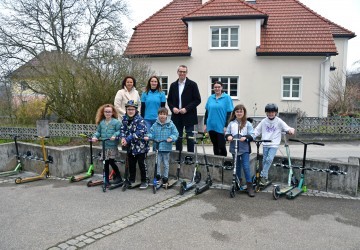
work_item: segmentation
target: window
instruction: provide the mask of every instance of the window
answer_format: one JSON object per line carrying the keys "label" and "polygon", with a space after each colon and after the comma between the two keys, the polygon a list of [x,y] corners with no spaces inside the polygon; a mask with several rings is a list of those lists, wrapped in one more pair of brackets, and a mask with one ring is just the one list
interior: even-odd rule
{"label": "window", "polygon": [[162,89],[166,96],[167,96],[169,87],[168,82],[168,77],[166,76],[160,76],[159,78],[161,86]]}
{"label": "window", "polygon": [[227,93],[228,94],[233,98],[231,99],[237,99],[238,97],[238,89],[239,77],[235,76],[230,76],[232,77],[226,76],[212,76],[210,77],[211,81],[211,94],[214,94],[213,87],[215,81],[219,81],[223,83],[223,92]]}
{"label": "window", "polygon": [[301,82],[301,77],[283,77],[282,88],[282,98],[286,100],[300,100]]}
{"label": "window", "polygon": [[239,47],[239,27],[211,27],[211,48],[218,48],[216,49],[223,48],[230,48],[234,49]]}

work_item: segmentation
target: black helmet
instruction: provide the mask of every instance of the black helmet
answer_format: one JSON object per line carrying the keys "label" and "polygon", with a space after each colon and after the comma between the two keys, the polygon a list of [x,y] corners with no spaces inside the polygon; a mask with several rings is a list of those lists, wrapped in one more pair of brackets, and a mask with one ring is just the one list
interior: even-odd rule
{"label": "black helmet", "polygon": [[265,112],[276,112],[277,114],[278,110],[278,106],[277,105],[273,103],[270,103],[266,105],[265,108]]}
{"label": "black helmet", "polygon": [[129,100],[125,105],[125,108],[130,107],[135,107],[137,110],[138,106],[138,103],[133,100]]}

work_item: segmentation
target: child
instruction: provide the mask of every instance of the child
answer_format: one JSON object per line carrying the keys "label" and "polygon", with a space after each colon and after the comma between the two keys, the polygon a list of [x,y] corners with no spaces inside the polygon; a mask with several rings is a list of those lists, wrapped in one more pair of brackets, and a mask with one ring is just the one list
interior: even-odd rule
{"label": "child", "polygon": [[283,120],[276,116],[278,111],[278,108],[276,104],[270,103],[265,106],[265,110],[267,117],[262,120],[257,126],[254,133],[256,138],[257,136],[262,135],[261,140],[270,140],[273,142],[263,143],[263,169],[260,174],[261,180],[261,184],[265,185],[268,181],[268,172],[275,156],[281,141],[281,132],[286,132],[289,134],[295,134],[295,129],[288,126]]}
{"label": "child", "polygon": [[166,184],[168,180],[169,166],[169,162],[170,152],[172,149],[172,143],[178,139],[179,134],[175,126],[168,116],[168,110],[163,107],[158,110],[158,117],[155,123],[151,126],[150,131],[146,137],[143,137],[146,141],[150,139],[157,140],[157,141],[166,140],[166,142],[161,142],[158,146],[158,153],[159,165],[157,171],[157,180],[159,180],[161,176],[161,172],[160,170],[162,162],[164,166],[164,173],[162,179],[164,184]]}
{"label": "child", "polygon": [[[254,197],[255,195],[253,188],[250,170],[250,156],[251,150],[250,143],[253,139],[253,128],[251,123],[247,119],[247,111],[244,105],[240,104],[234,107],[234,109],[231,114],[229,123],[227,127],[225,138],[230,142],[230,151],[235,158],[235,142],[238,143],[238,156],[237,160],[236,173],[241,183],[241,168],[243,168],[245,175],[247,187],[247,192],[250,197]],[[233,140],[233,138],[240,138],[239,142]]]}
{"label": "child", "polygon": [[97,129],[93,136],[92,141],[96,142],[99,138],[104,139],[111,139],[105,142],[105,155],[100,156],[105,160],[105,184],[109,186],[109,166],[110,164],[116,174],[116,178],[110,184],[118,184],[122,182],[121,174],[118,167],[115,163],[115,159],[118,154],[118,146],[119,140],[115,138],[120,136],[120,131],[121,123],[118,119],[118,115],[115,108],[112,104],[105,104],[100,107],[97,111],[96,118]]}
{"label": "child", "polygon": [[137,102],[130,100],[125,104],[126,113],[123,117],[123,123],[121,129],[121,143],[123,147],[127,147],[127,154],[129,166],[129,179],[130,183],[134,183],[136,178],[136,163],[138,162],[139,167],[141,175],[141,183],[140,188],[145,190],[148,186],[147,179],[147,172],[145,162],[146,154],[149,150],[148,143],[144,139],[144,137],[147,132],[146,126],[143,118],[139,115]]}

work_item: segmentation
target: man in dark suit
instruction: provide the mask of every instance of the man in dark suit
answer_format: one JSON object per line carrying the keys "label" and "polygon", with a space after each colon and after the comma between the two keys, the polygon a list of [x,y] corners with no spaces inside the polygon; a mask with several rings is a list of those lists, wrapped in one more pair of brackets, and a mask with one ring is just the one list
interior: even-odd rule
{"label": "man in dark suit", "polygon": [[[179,77],[176,81],[171,84],[168,94],[167,102],[172,114],[171,118],[180,134],[178,135],[182,136],[184,128],[188,137],[193,135],[192,131],[194,131],[194,125],[198,124],[197,113],[197,107],[201,102],[201,98],[197,84],[193,81],[187,78],[186,76],[188,72],[187,70],[187,66],[181,64],[178,68],[177,73]],[[194,152],[194,141],[188,138],[187,143],[187,152]],[[180,138],[176,143],[176,150],[180,150],[182,147],[182,141]]]}

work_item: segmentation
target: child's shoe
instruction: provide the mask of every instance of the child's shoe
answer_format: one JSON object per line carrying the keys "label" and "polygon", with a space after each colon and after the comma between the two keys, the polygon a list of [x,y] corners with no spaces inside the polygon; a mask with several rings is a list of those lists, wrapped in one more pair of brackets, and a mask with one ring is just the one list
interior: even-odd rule
{"label": "child's shoe", "polygon": [[140,186],[140,189],[147,189],[148,185],[148,183],[146,182],[142,182]]}

